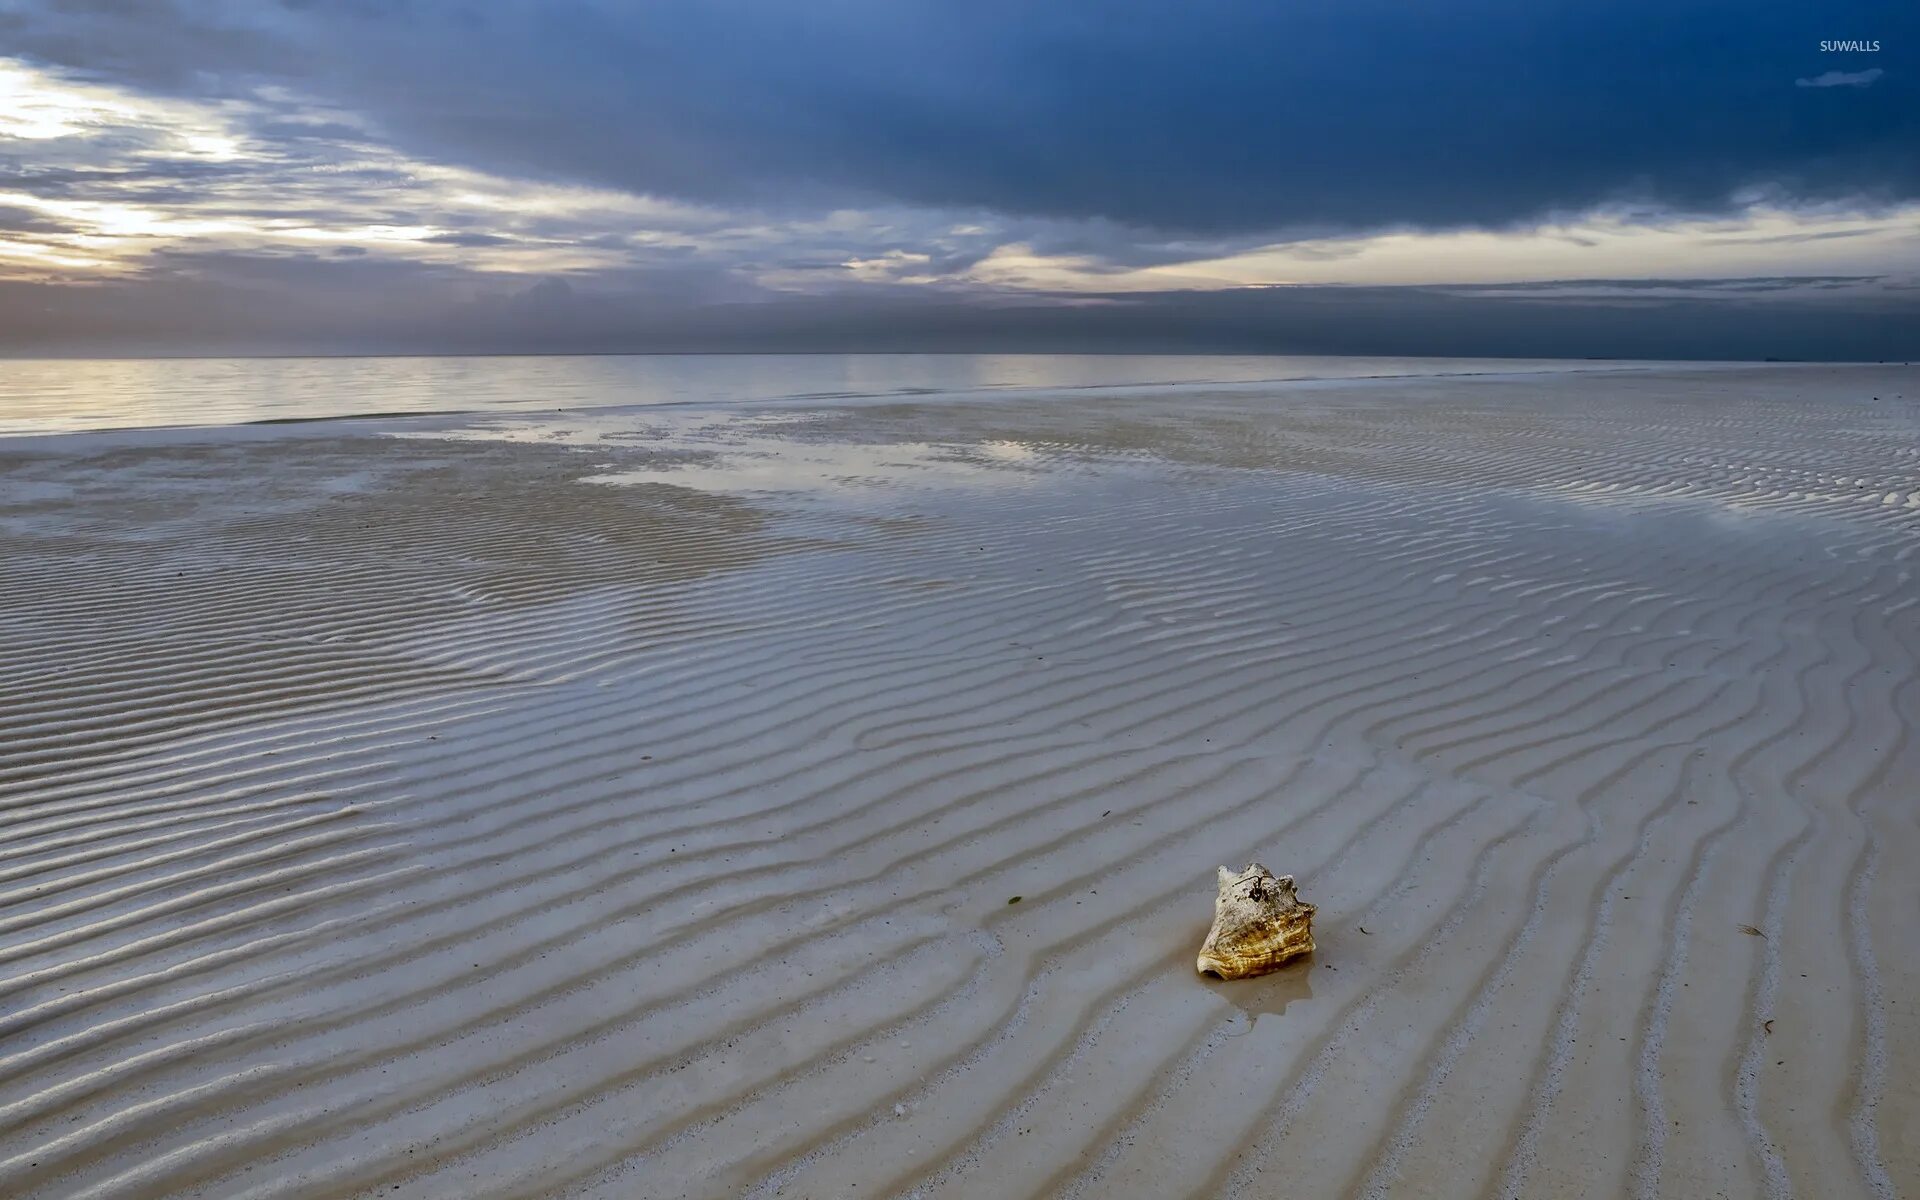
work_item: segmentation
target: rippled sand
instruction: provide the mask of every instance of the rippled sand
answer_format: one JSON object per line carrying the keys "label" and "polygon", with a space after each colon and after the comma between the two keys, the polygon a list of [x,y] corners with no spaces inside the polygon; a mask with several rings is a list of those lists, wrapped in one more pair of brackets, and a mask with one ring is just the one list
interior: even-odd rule
{"label": "rippled sand", "polygon": [[[1782,367],[990,397],[941,403],[624,412],[57,437],[0,444],[0,1196],[1892,1196],[1920,1192],[1920,745],[1920,370]],[[1193,973],[1220,863],[1291,871],[1319,911],[1317,956],[1266,980],[1221,984]]]}

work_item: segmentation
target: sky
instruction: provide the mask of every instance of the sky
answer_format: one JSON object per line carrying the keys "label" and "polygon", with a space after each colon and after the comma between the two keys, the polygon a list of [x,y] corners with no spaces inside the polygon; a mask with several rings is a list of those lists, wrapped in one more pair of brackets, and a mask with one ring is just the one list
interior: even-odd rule
{"label": "sky", "polygon": [[903,350],[1232,352],[1875,359],[1920,359],[1920,6],[1909,1],[1794,4],[1689,0],[1098,0],[699,0],[0,0],[0,354]]}

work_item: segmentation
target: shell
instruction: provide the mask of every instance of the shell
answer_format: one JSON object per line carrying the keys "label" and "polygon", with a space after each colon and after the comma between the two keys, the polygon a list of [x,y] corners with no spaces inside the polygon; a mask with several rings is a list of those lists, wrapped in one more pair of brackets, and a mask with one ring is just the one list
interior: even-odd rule
{"label": "shell", "polygon": [[1219,868],[1214,923],[1198,955],[1197,970],[1229,980],[1253,977],[1273,971],[1289,961],[1315,950],[1311,924],[1316,908],[1299,900],[1292,876],[1276,876],[1258,863],[1250,863],[1245,871],[1236,874],[1224,867]]}

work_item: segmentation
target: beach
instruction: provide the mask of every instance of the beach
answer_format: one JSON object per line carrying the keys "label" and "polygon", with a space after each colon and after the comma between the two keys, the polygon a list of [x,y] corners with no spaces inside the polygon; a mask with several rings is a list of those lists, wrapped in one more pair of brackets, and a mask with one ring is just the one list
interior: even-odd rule
{"label": "beach", "polygon": [[[1207,1197],[1889,1197],[1920,1192],[1920,742],[1920,368],[1783,364],[1320,380],[311,421],[0,438],[0,1196]],[[1219,866],[1290,873],[1318,912],[1312,957],[1259,980],[1219,982],[1195,972]]]}

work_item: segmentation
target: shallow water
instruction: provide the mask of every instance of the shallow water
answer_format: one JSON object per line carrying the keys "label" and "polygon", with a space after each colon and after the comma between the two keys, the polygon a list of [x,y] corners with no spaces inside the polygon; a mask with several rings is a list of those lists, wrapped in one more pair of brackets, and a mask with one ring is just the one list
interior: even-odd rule
{"label": "shallow water", "polygon": [[834,354],[826,355],[694,355],[87,359],[0,360],[0,434],[45,433],[93,429],[220,425],[375,415],[475,411],[517,411],[795,399],[807,401],[1012,389],[1076,389],[1138,385],[1245,383],[1273,380],[1618,368],[1637,365],[1621,361],[1298,356]]}
{"label": "shallow water", "polygon": [[[1920,607],[1911,578],[1920,517],[1920,379],[1910,368],[1774,368],[974,395],[968,402],[794,403],[39,436],[0,446],[0,953],[8,1046],[0,1064],[0,1196],[1163,1197],[1253,1196],[1920,1195],[1919,1025],[1905,998],[1920,992],[1920,837],[1907,780],[1920,776]],[[1194,972],[1220,866],[1253,858],[1293,874],[1317,910],[1315,955],[1265,979],[1219,983]]]}

